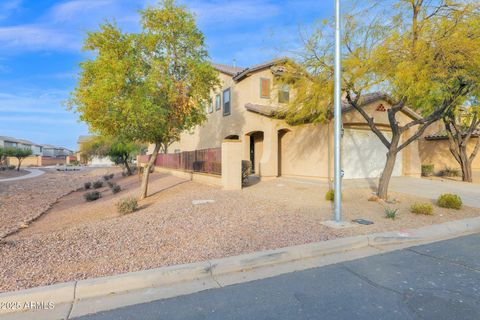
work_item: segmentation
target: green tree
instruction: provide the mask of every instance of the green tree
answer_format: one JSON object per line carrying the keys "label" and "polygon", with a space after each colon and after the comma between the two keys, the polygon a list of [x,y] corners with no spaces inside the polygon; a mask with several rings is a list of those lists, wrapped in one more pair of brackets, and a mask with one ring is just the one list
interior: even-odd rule
{"label": "green tree", "polygon": [[203,105],[209,102],[212,89],[218,84],[218,74],[210,64],[203,35],[197,27],[193,15],[183,6],[179,6],[172,0],[164,0],[156,7],[149,7],[141,12],[142,33],[123,33],[115,24],[107,23],[101,26],[99,31],[89,33],[84,45],[85,50],[96,52],[95,58],[81,63],[80,79],[69,103],[80,115],[80,119],[86,122],[92,131],[101,135],[120,137],[124,141],[139,141],[153,144],[153,151],[142,179],[140,199],[146,198],[150,170],[154,164],[159,150],[163,146],[164,150],[174,141],[178,139],[182,131],[189,130],[203,121],[205,117]]}
{"label": "green tree", "polygon": [[[448,111],[443,118],[449,140],[449,148],[451,153],[460,166],[462,173],[462,180],[466,182],[473,182],[472,169],[472,163],[480,149],[480,107],[476,106],[469,106],[467,107],[459,107]],[[477,136],[477,140],[472,150],[469,150],[469,143],[474,134]]]}
{"label": "green tree", "polygon": [[[401,0],[396,7],[397,13],[390,19],[368,16],[369,12],[361,12],[362,22],[355,20],[355,14],[345,17],[346,30],[343,36],[343,81],[342,88],[348,103],[360,113],[370,128],[386,148],[387,159],[379,183],[377,192],[379,197],[386,199],[388,195],[388,187],[398,153],[421,136],[429,125],[442,118],[446,111],[461,103],[478,89],[480,74],[479,56],[480,38],[478,7],[469,2],[452,4],[448,1],[428,2],[428,6],[423,0]],[[333,59],[332,25],[325,23],[305,40],[304,49],[294,63],[288,63],[279,81],[291,84],[297,94],[288,107],[279,115],[294,123],[301,123],[309,121],[327,121],[332,117]],[[379,89],[386,93],[383,97],[393,106],[387,110],[391,136],[386,135],[376,124],[374,120],[362,107],[364,94]],[[397,119],[400,112],[406,112],[407,105],[422,116],[407,123],[400,123]]]}
{"label": "green tree", "polygon": [[10,147],[4,149],[4,154],[5,156],[14,157],[18,159],[17,171],[19,171],[23,160],[33,154],[31,149],[16,148]]}
{"label": "green tree", "polygon": [[3,165],[5,161],[6,157],[5,149],[2,147],[0,147],[0,165]]}
{"label": "green tree", "polygon": [[110,138],[98,136],[95,136],[81,145],[81,155],[87,159],[90,160],[95,157],[109,157],[111,161],[118,165],[122,165],[126,170],[128,175],[132,174],[131,166],[133,158],[143,150],[145,150],[145,146],[141,144],[133,142],[123,141],[118,138]]}

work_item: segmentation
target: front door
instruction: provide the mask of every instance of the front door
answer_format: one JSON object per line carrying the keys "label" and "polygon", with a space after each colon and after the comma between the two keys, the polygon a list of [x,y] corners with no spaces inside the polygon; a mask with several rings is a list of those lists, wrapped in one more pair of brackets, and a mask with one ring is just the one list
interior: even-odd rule
{"label": "front door", "polygon": [[253,135],[250,135],[250,155],[251,169],[251,173],[254,174],[255,172],[255,140]]}

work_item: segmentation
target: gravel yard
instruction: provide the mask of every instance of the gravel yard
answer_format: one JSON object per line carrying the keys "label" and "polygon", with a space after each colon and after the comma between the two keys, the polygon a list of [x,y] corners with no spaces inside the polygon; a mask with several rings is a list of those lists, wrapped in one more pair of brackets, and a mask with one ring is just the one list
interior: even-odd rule
{"label": "gravel yard", "polygon": [[119,171],[116,169],[110,169],[102,168],[100,169],[85,169],[81,171],[76,171],[60,172],[53,169],[44,169],[45,174],[39,177],[24,180],[5,182],[0,182],[0,239],[4,237],[5,235],[15,231],[24,226],[44,212],[61,197],[83,186],[83,182],[90,181],[98,178],[107,172]]}
{"label": "gravel yard", "polygon": [[27,170],[21,169],[18,172],[16,169],[12,170],[8,169],[10,170],[0,170],[0,180],[5,179],[18,177],[23,176],[29,173]]}
{"label": "gravel yard", "polygon": [[[331,203],[323,199],[327,188],[278,179],[256,184],[241,191],[224,191],[219,188],[182,180],[176,177],[155,173],[149,191],[152,195],[140,203],[140,211],[120,217],[116,212],[114,204],[120,198],[138,193],[138,177],[116,178],[124,190],[115,196],[106,188],[101,190],[104,196],[95,202],[86,204],[82,198],[83,192],[75,192],[59,200],[50,211],[26,228],[6,238],[0,245],[0,291],[9,291],[73,280],[110,275],[245,253],[319,241],[358,234],[417,227],[480,215],[480,209],[467,208],[457,211],[434,207],[434,216],[418,216],[409,212],[408,207],[415,201],[430,201],[401,194],[390,193],[398,202],[387,206],[399,209],[399,217],[395,220],[385,219],[384,213],[385,204],[366,200],[371,196],[371,189],[345,189],[345,219],[363,218],[375,221],[374,225],[338,230],[333,230],[321,225],[322,221],[331,219]],[[40,196],[32,197],[27,194],[23,200],[31,206],[37,202],[46,204],[46,200]],[[214,200],[214,203],[194,205],[192,200]]]}

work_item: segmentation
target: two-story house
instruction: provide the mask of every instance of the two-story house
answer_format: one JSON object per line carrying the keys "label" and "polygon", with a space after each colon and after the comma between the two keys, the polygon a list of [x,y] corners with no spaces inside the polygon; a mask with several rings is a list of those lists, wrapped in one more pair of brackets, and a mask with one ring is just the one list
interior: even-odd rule
{"label": "two-story house", "polygon": [[[282,176],[305,177],[323,179],[331,179],[333,170],[333,121],[320,124],[308,124],[293,126],[275,117],[275,112],[289,101],[292,94],[287,86],[276,87],[274,80],[280,60],[274,60],[248,68],[241,68],[215,64],[222,86],[211,95],[211,104],[207,106],[207,120],[190,133],[184,132],[179,140],[168,149],[177,152],[220,147],[223,139],[238,139],[242,141],[243,159],[252,161],[254,173],[263,178]],[[342,120],[344,125],[343,146],[343,167],[346,178],[377,178],[382,172],[386,157],[386,148],[369,128],[364,119],[349,104],[344,103]],[[372,116],[379,127],[389,136],[387,110],[390,106],[388,97],[380,93],[368,94],[363,98],[362,107]],[[420,176],[421,168],[417,142],[413,142],[399,154],[393,176],[409,175]],[[416,114],[407,108],[405,112],[399,115],[400,122],[406,122],[418,118]],[[408,131],[404,138],[410,136]]]}

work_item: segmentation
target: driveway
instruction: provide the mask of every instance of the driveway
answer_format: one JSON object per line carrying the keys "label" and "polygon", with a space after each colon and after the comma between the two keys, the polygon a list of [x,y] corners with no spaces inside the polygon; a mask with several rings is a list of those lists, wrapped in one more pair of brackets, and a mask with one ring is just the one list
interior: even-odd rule
{"label": "driveway", "polygon": [[480,234],[469,236],[406,249],[308,270],[192,294],[128,307],[78,318],[84,320],[130,320],[134,319],[177,320],[198,320],[202,319],[217,320],[255,319],[260,320],[274,319],[278,320],[303,319],[357,319],[361,320],[378,319],[429,319],[433,320],[470,319],[480,319],[480,254],[478,250],[480,243]]}
{"label": "driveway", "polygon": [[[423,178],[403,177],[393,177],[389,188],[393,191],[405,193],[432,199],[437,199],[439,195],[446,193],[453,193],[461,196],[463,203],[468,206],[480,208],[480,184],[476,183],[467,183],[449,180],[432,180]],[[350,180],[345,180],[344,183],[345,188],[355,188],[370,187],[375,190],[379,179],[352,179]]]}

